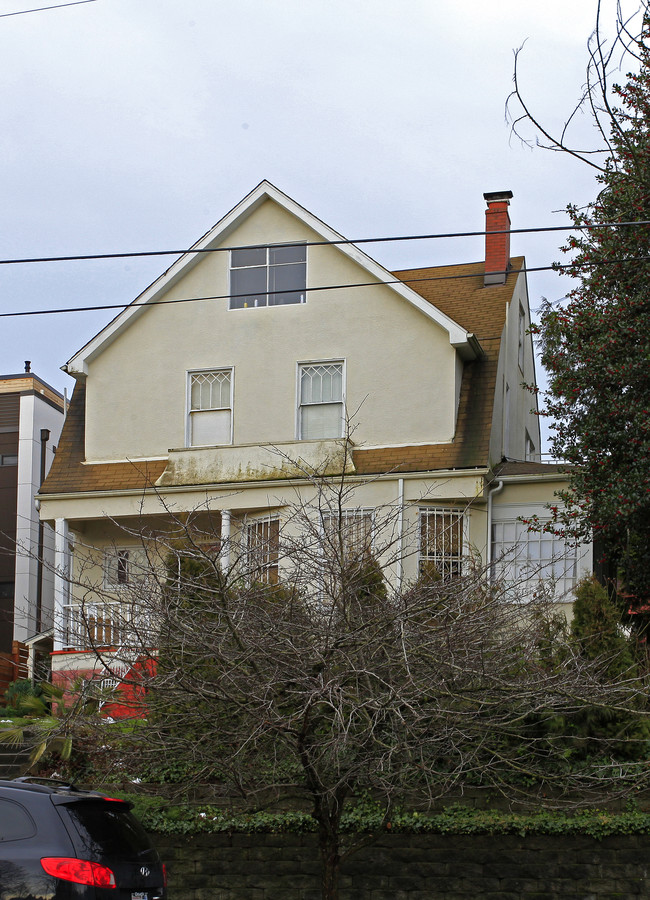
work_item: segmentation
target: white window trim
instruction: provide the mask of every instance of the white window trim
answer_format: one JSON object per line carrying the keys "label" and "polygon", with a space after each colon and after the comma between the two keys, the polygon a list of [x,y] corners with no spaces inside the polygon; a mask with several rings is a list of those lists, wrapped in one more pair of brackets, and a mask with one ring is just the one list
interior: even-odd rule
{"label": "white window trim", "polygon": [[525,431],[525,461],[537,461],[537,451],[533,441],[527,429]]}
{"label": "white window trim", "polygon": [[[552,566],[567,558],[571,561],[574,569],[574,576],[566,575],[566,566],[563,573],[556,581],[554,599],[559,602],[565,602],[579,581],[588,555],[588,549],[586,545],[557,538],[565,544],[565,554],[555,555],[546,564]],[[498,577],[502,575],[499,571],[500,567],[514,566],[522,569],[530,565],[530,572],[523,574],[524,580],[534,586],[537,582],[550,580],[550,576],[545,574],[540,560],[527,562],[527,558],[506,551],[509,558],[499,559],[499,546],[506,542],[497,540],[494,533],[491,537],[492,557],[488,562],[491,572]],[[503,507],[493,518],[491,526],[494,532],[498,526],[514,525],[516,534],[517,526],[524,526],[522,519],[538,513],[541,526],[551,521],[546,507],[539,508],[526,503],[519,503]],[[525,542],[516,540],[508,545],[512,548]],[[541,535],[537,532],[531,532],[535,539],[541,541]],[[521,575],[515,576],[515,584],[519,584]],[[526,544],[530,543],[527,537]]]}
{"label": "white window trim", "polygon": [[195,447],[222,446],[224,445],[193,445],[191,442],[192,438],[191,417],[191,390],[192,376],[198,374],[207,373],[228,372],[230,375],[230,432],[228,444],[232,446],[234,438],[234,393],[235,367],[231,365],[229,366],[223,366],[200,368],[194,368],[186,371],[185,379],[186,383],[185,437],[185,447],[189,449]]}
{"label": "white window trim", "polygon": [[[274,522],[278,522],[278,539],[277,552],[278,558],[275,563],[264,564],[263,569],[266,573],[272,569],[277,569],[277,576],[279,582],[280,564],[280,551],[281,521],[279,513],[266,513],[259,515],[245,515],[241,523],[240,538],[240,543],[242,555],[242,559],[245,563],[245,571],[247,576],[251,575],[252,570],[249,559],[249,555],[252,551],[249,545],[249,528],[262,524],[266,524],[270,525]],[[270,580],[262,579],[262,583],[275,584]]]}
{"label": "white window trim", "polygon": [[[228,311],[238,311],[239,309],[254,308],[258,309],[271,308],[293,307],[305,305],[307,301],[309,278],[309,260],[310,254],[308,251],[309,243],[305,240],[300,240],[258,245],[260,249],[264,248],[267,252],[267,258],[266,269],[269,270],[268,253],[269,249],[285,246],[305,246],[305,290],[303,298],[299,304],[293,303],[289,303],[269,304],[269,293],[266,294],[266,302],[264,306],[256,307],[246,307],[234,308],[231,306],[232,290],[232,249],[228,255]],[[267,291],[268,289],[268,277],[267,279]]]}
{"label": "white window trim", "polygon": [[342,511],[335,510],[331,512],[325,510],[321,511],[320,529],[324,542],[327,538],[327,529],[325,523],[326,519],[336,520],[341,515],[343,525],[347,519],[352,520],[360,518],[370,517],[370,552],[373,553],[375,548],[376,532],[376,522],[375,524],[376,510],[374,507],[353,507],[340,510]]}
{"label": "white window trim", "polygon": [[347,402],[346,397],[347,373],[347,361],[343,358],[333,358],[329,359],[301,360],[296,363],[296,423],[295,432],[297,440],[302,441],[301,428],[301,371],[302,367],[311,366],[342,365],[342,388],[341,407],[342,411],[341,422],[341,433],[335,438],[323,438],[314,440],[339,440],[345,436]]}
{"label": "white window trim", "polygon": [[143,562],[146,560],[146,552],[141,545],[128,545],[124,546],[113,546],[104,548],[102,558],[103,584],[104,589],[111,592],[116,592],[133,589],[146,576],[144,569],[139,573],[139,577],[134,578],[127,568],[127,580],[123,582],[112,583],[109,577],[109,567],[110,561],[118,559],[120,554],[125,552],[129,554],[129,558],[127,558],[127,567],[130,561],[130,554],[135,553],[142,554]]}
{"label": "white window trim", "polygon": [[[462,547],[459,561],[460,565],[460,570],[458,574],[461,576],[465,574],[467,561],[469,557],[469,517],[465,508],[451,506],[432,505],[418,507],[418,572],[421,571],[422,563],[432,558],[422,554],[422,520],[423,516],[431,513],[448,514],[452,514],[461,518],[462,534]],[[442,577],[444,581],[444,573],[440,573]]]}

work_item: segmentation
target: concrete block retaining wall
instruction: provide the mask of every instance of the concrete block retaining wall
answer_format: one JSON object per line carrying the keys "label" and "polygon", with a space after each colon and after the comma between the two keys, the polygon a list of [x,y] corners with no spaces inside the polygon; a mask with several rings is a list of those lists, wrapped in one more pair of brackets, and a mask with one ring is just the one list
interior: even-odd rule
{"label": "concrete block retaining wall", "polygon": [[[341,900],[547,900],[630,900],[634,898],[650,898],[650,835],[616,836],[599,841],[588,837],[564,836],[457,836],[388,834],[348,858],[342,867]],[[186,837],[162,835],[153,837],[169,872],[169,900],[320,900],[318,848],[315,835],[223,834]]]}

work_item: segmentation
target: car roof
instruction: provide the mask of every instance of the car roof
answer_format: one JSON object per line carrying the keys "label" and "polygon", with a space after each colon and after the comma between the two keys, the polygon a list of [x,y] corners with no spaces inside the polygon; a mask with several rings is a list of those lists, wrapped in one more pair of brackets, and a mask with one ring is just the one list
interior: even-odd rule
{"label": "car roof", "polygon": [[27,776],[10,780],[0,780],[0,790],[7,788],[14,790],[23,790],[31,793],[76,795],[102,798],[102,795],[97,792],[84,790],[77,787],[73,784],[57,779],[52,779],[31,777]]}

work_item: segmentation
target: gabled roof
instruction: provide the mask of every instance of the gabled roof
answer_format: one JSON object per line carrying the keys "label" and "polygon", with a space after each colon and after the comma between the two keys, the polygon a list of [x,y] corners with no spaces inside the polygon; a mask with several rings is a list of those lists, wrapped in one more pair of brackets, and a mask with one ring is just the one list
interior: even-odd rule
{"label": "gabled roof", "polygon": [[[504,285],[483,286],[484,263],[475,263],[400,271],[389,276],[404,279],[426,302],[451,314],[476,334],[484,351],[481,358],[465,362],[462,377],[456,433],[450,443],[366,449],[356,448],[353,453],[355,468],[359,475],[381,474],[387,472],[429,472],[440,470],[484,468],[489,466],[489,448],[499,352],[505,319],[505,303],[511,299],[524,262],[523,257],[511,259],[511,270]],[[153,485],[166,467],[166,460],[88,464],[84,462],[85,382],[80,380],[76,386],[54,461],[40,492],[46,494],[120,490],[143,490]],[[508,470],[499,469],[504,474],[511,474]]]}
{"label": "gabled roof", "polygon": [[[177,260],[127,307],[70,359],[64,369],[73,375],[87,373],[87,365],[96,356],[138,317],[146,310],[148,304],[159,299],[195,266],[199,263],[206,251],[224,244],[230,234],[265,201],[271,200],[303,222],[325,242],[346,241],[343,237],[268,181],[263,181]],[[388,287],[449,333],[449,342],[458,350],[464,361],[481,356],[481,349],[473,335],[450,315],[435,304],[424,301],[422,292],[403,283],[391,283]],[[390,272],[353,244],[337,243],[335,248],[367,271],[370,279],[386,282],[394,281]]]}
{"label": "gabled roof", "polygon": [[152,486],[165,469],[167,460],[155,460],[85,465],[85,421],[86,385],[85,380],[79,380],[75,386],[54,458],[49,472],[39,490],[39,494],[90,492],[88,491],[140,490]]}
{"label": "gabled roof", "polygon": [[431,304],[459,323],[469,332],[473,333],[481,343],[488,340],[500,339],[505,322],[505,306],[512,298],[517,278],[524,265],[524,257],[515,257],[510,259],[510,270],[504,283],[484,287],[484,262],[470,263],[395,271],[393,275],[402,280]]}

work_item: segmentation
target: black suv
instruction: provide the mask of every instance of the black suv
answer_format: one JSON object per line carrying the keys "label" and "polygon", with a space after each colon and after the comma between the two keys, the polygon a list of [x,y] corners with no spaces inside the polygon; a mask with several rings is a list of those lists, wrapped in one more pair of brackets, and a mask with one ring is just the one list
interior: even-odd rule
{"label": "black suv", "polygon": [[53,780],[21,778],[10,781],[0,781],[0,900],[138,900],[162,900],[166,897],[164,868],[144,829],[130,811],[130,803]]}

